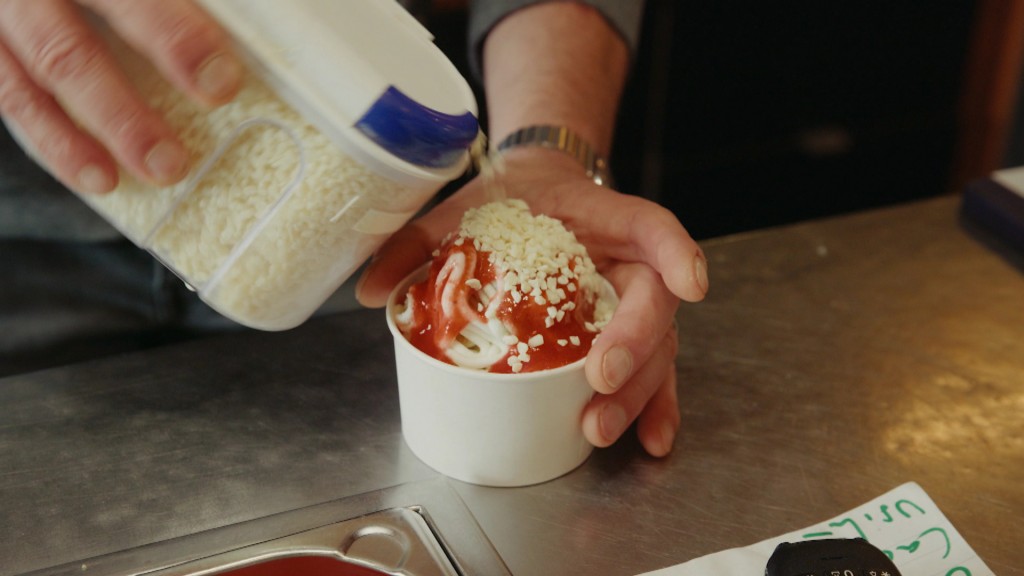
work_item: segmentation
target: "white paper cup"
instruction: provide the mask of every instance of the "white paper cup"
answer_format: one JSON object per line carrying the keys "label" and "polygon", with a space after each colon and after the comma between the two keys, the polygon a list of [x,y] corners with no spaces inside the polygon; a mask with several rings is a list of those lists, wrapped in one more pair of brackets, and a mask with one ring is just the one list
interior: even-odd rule
{"label": "white paper cup", "polygon": [[387,308],[387,321],[394,338],[403,437],[414,454],[428,466],[452,478],[475,484],[506,487],[536,484],[564,475],[584,462],[594,449],[581,432],[582,411],[594,392],[585,378],[583,359],[556,369],[514,374],[498,374],[458,367],[433,358],[412,345],[399,330],[394,319],[397,308],[403,305],[408,287],[426,276],[425,266],[403,281],[390,296]]}

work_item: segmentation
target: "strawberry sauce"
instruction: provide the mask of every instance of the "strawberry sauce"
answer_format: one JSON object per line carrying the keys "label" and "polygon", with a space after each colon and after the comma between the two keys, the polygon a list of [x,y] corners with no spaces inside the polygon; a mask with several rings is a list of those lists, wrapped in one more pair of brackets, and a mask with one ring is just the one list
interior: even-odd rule
{"label": "strawberry sauce", "polygon": [[[483,313],[490,303],[469,279],[475,279],[483,286],[498,283],[504,273],[491,264],[488,252],[478,252],[467,238],[460,244],[448,241],[430,266],[427,279],[410,287],[408,304],[412,307],[412,323],[403,330],[410,342],[421,351],[439,360],[453,364],[445,352],[462,330],[475,320],[485,324],[489,321]],[[549,321],[549,303],[540,304],[524,293],[517,303],[511,291],[503,292],[495,316],[520,343],[528,343],[539,334],[544,342],[528,348],[529,360],[521,364],[521,373],[555,368],[572,363],[586,356],[597,333],[586,328],[586,319],[594,317],[594,299],[578,289],[576,278],[570,278],[564,286],[566,299],[559,302],[560,309],[567,302],[573,302],[560,319]],[[503,357],[492,365],[488,371],[498,373],[513,373],[509,358],[520,353],[515,344],[511,344]]]}

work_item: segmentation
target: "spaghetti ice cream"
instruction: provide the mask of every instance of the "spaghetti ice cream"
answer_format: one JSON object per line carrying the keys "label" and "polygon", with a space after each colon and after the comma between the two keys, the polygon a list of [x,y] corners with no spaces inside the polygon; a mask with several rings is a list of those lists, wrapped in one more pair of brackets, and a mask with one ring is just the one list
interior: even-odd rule
{"label": "spaghetti ice cream", "polygon": [[585,248],[556,218],[532,214],[524,201],[512,199],[491,203],[466,211],[458,229],[448,235],[434,255],[425,279],[411,286],[393,320],[407,340],[421,351],[438,360],[461,367],[498,373],[534,372],[568,365],[585,357],[598,333],[611,317],[615,304],[614,293],[598,273]]}
{"label": "spaghetti ice cream", "polygon": [[403,436],[410,449],[422,461],[441,473],[466,482],[494,486],[521,486],[546,481],[569,472],[584,462],[594,448],[584,437],[580,423],[581,414],[594,393],[585,375],[584,358],[618,303],[613,287],[597,273],[583,246],[557,219],[533,214],[521,199],[488,203],[465,213],[459,227],[445,238],[432,260],[394,289],[388,301],[387,321],[393,336]]}

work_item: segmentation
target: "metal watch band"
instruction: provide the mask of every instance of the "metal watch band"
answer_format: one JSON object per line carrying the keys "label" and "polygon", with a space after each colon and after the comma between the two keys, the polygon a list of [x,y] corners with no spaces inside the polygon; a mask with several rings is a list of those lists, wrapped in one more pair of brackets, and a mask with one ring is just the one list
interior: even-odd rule
{"label": "metal watch band", "polygon": [[606,161],[592,149],[590,145],[582,139],[574,132],[564,126],[546,125],[534,125],[519,129],[510,134],[498,144],[497,150],[501,152],[511,148],[531,146],[538,146],[566,152],[575,158],[584,168],[588,177],[599,185],[611,187],[612,183],[611,175]]}

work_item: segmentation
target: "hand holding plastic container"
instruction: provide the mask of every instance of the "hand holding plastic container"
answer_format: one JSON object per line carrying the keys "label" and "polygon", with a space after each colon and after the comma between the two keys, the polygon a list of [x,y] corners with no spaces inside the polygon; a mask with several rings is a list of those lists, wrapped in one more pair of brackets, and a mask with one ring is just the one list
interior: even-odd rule
{"label": "hand holding plastic container", "polygon": [[250,69],[243,88],[232,103],[210,110],[192,102],[168,85],[150,64],[111,36],[114,51],[142,94],[175,127],[192,155],[193,171],[179,184],[160,188],[122,173],[120,186],[109,194],[79,196],[136,244],[150,251],[220,313],[246,326],[278,331],[303,323],[351,275],[388,236],[407,222],[443,185],[461,175],[469,164],[469,148],[479,135],[474,95],[463,77],[433,43],[431,35],[394,0],[308,0],[281,2],[274,0],[198,0],[232,34]]}

